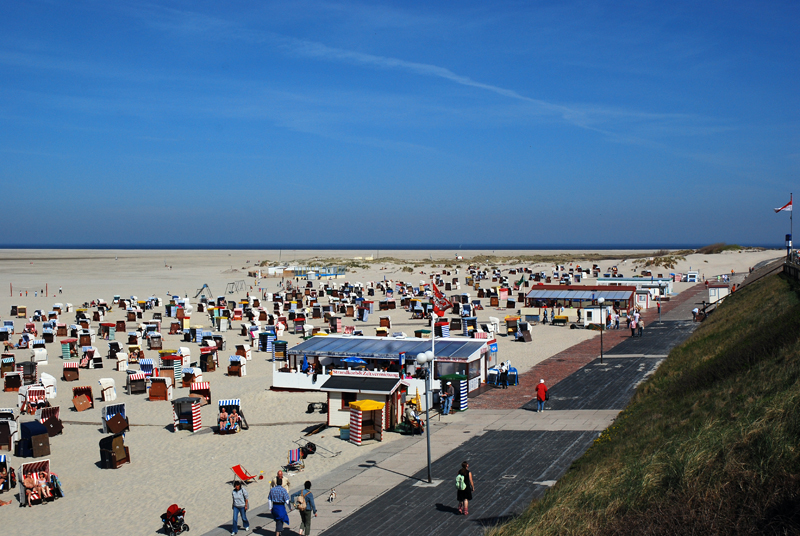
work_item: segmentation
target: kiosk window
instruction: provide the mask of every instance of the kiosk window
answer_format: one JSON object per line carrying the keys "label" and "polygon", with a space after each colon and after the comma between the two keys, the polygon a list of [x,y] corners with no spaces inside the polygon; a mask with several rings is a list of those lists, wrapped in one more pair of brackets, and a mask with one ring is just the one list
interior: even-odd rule
{"label": "kiosk window", "polygon": [[357,393],[351,393],[344,392],[342,395],[342,409],[348,409],[351,402],[355,402],[357,399]]}

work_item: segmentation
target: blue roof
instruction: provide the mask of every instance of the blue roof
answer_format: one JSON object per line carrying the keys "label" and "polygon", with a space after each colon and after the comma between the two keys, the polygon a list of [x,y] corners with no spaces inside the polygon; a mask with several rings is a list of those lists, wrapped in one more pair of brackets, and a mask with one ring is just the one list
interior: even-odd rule
{"label": "blue roof", "polygon": [[[431,340],[411,338],[397,339],[381,337],[376,338],[327,336],[312,338],[299,344],[288,351],[289,355],[299,356],[303,355],[312,356],[347,357],[397,359],[400,352],[405,352],[409,358],[414,358],[417,354],[431,349]],[[486,344],[486,340],[479,340],[452,338],[437,338],[435,344],[435,353],[438,358],[458,358],[465,359],[477,352]]]}

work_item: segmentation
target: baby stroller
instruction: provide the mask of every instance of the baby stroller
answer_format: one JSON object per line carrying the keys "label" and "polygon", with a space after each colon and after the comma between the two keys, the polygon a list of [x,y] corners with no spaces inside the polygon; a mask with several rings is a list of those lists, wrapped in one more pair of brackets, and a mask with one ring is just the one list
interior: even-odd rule
{"label": "baby stroller", "polygon": [[163,523],[163,529],[164,533],[170,536],[174,536],[190,530],[188,524],[184,523],[185,509],[180,508],[177,504],[173,504],[168,509],[166,513],[162,514],[161,519]]}

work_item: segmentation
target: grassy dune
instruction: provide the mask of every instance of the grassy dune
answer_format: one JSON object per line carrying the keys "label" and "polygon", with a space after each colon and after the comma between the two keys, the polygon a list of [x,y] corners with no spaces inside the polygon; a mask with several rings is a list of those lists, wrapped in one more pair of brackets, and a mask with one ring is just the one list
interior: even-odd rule
{"label": "grassy dune", "polygon": [[675,349],[653,377],[641,386],[630,405],[583,457],[576,461],[562,480],[520,518],[489,532],[493,536],[566,534],[726,534],[800,534],[800,290],[800,284],[779,274],[739,289],[681,346]]}

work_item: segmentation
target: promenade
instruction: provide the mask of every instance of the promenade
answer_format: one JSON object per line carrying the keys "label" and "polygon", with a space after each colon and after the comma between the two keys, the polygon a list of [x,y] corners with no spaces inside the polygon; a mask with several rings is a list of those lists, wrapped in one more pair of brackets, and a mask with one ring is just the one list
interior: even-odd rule
{"label": "promenade", "polygon": [[[485,528],[519,515],[527,505],[554,484],[626,406],[638,384],[651,375],[673,347],[684,341],[698,325],[692,321],[691,311],[707,294],[703,284],[697,284],[663,305],[660,323],[655,308],[644,315],[644,337],[631,338],[629,329],[605,331],[603,338],[604,360],[600,362],[600,337],[593,338],[549,358],[521,376],[519,385],[508,389],[492,389],[469,401],[470,410],[446,417],[437,416],[431,420],[432,468],[433,485],[427,482],[425,437],[402,437],[312,482],[319,514],[312,522],[312,534],[331,536],[384,534],[388,535],[427,534],[467,535],[482,534]],[[458,515],[454,478],[463,460],[469,460],[476,488],[469,516]],[[255,534],[274,534],[274,523],[265,504],[250,510],[251,527]],[[535,413],[534,387],[541,377],[551,386],[549,399],[544,413]],[[299,534],[299,514],[291,512],[291,527],[282,531],[284,535]],[[230,532],[230,520],[226,520],[208,536],[218,536]],[[332,487],[338,492],[334,503],[325,501]],[[296,490],[303,480],[302,473],[291,477]],[[569,329],[548,326],[544,329]]]}

